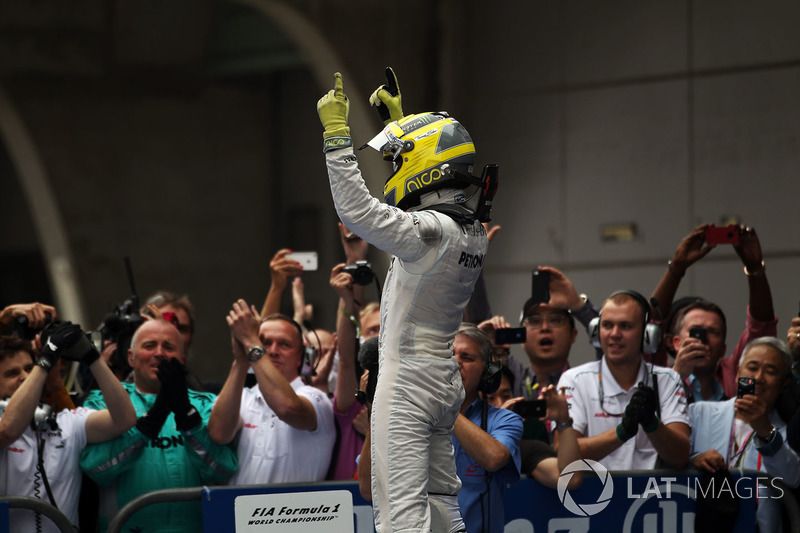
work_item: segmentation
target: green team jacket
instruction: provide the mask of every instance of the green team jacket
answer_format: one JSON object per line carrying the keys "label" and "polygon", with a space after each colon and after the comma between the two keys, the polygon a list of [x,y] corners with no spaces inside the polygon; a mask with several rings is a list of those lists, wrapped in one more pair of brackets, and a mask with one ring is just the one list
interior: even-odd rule
{"label": "green team jacket", "polygon": [[[229,446],[213,444],[208,434],[207,425],[216,396],[212,394],[189,390],[189,399],[202,418],[202,424],[189,431],[179,432],[175,425],[174,415],[170,413],[157,438],[150,440],[134,426],[118,438],[98,444],[89,444],[82,453],[80,463],[82,470],[101,486],[100,524],[101,531],[106,531],[108,523],[123,506],[138,496],[155,490],[217,484],[224,484],[238,469],[236,451]],[[122,531],[139,533],[196,532],[202,531],[200,502],[149,505],[141,509],[128,520]],[[138,417],[145,415],[157,396],[137,391],[133,383],[125,382],[123,386],[129,394]],[[99,390],[94,390],[87,397],[83,405],[92,409],[106,409],[106,404]]]}

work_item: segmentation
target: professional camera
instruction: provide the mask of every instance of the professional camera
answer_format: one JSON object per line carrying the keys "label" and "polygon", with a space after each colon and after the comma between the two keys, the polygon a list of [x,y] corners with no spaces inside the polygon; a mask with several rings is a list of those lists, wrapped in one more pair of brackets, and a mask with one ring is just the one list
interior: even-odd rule
{"label": "professional camera", "polygon": [[143,323],[143,319],[139,312],[139,306],[138,297],[132,296],[115,307],[112,311],[105,316],[98,329],[101,334],[103,341],[109,341],[117,343],[124,339],[130,339],[138,327]]}
{"label": "professional camera", "polygon": [[[127,377],[131,370],[127,360],[127,355],[133,335],[137,329],[144,321],[139,311],[140,307],[140,301],[135,285],[131,263],[129,258],[125,256],[124,260],[129,286],[133,295],[114,307],[112,311],[105,316],[95,332],[100,334],[100,341],[95,343],[98,351],[102,351],[106,342],[116,343],[117,347],[116,351],[111,358],[109,364],[114,374],[121,378]],[[92,381],[92,379],[87,370],[84,377]]]}
{"label": "professional camera", "polygon": [[127,360],[127,353],[134,333],[144,320],[139,313],[139,299],[137,295],[133,295],[113,308],[111,312],[106,315],[96,331],[100,333],[100,346],[97,347],[101,352],[106,342],[112,342],[117,344],[117,349],[110,362],[111,369],[118,376],[126,376],[131,370]]}
{"label": "professional camera", "polygon": [[45,325],[41,328],[32,328],[26,316],[16,316],[12,325],[14,333],[19,337],[25,340],[33,340],[35,337],[44,327],[52,322],[52,317],[50,313],[45,313]]}
{"label": "professional camera", "polygon": [[369,262],[365,260],[359,260],[352,264],[349,264],[344,267],[343,271],[351,275],[355,284],[365,286],[371,284],[375,276],[375,275]]}

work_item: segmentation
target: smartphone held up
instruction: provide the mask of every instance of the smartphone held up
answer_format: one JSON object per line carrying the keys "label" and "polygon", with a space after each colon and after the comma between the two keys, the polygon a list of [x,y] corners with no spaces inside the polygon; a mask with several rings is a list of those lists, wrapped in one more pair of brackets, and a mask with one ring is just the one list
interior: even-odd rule
{"label": "smartphone held up", "polygon": [[731,225],[720,227],[713,225],[709,225],[705,231],[705,240],[708,245],[726,244],[739,245],[741,232],[739,225]]}
{"label": "smartphone held up", "polygon": [[303,252],[294,252],[287,254],[286,258],[296,261],[300,263],[304,271],[314,271],[318,270],[318,255],[316,251],[305,251]]}
{"label": "smartphone held up", "polygon": [[531,299],[533,304],[547,304],[550,299],[550,292],[549,288],[550,280],[550,273],[548,272],[537,269],[532,271],[532,288]]}

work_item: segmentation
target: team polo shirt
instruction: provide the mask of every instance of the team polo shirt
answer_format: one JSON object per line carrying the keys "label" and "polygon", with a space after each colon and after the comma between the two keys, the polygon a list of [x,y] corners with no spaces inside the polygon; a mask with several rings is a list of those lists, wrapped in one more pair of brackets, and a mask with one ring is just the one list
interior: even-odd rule
{"label": "team polo shirt", "polygon": [[292,427],[278,417],[264,399],[257,385],[244,389],[240,409],[243,426],[240,432],[238,446],[239,470],[229,483],[233,485],[324,481],[329,466],[336,435],[335,430],[332,403],[322,391],[307,385],[298,377],[290,384],[297,395],[309,399],[314,407],[317,417],[317,427],[313,432]]}
{"label": "team polo shirt", "polygon": [[[59,510],[74,524],[78,524],[78,501],[81,485],[81,475],[79,465],[80,454],[87,442],[85,429],[86,419],[94,411],[84,408],[70,410],[64,410],[56,415],[57,429],[46,429],[42,434],[44,439],[43,465],[54,498]],[[41,477],[36,472],[38,459],[36,434],[29,426],[16,441],[0,452],[0,494],[12,496],[22,496],[35,497],[49,504],[50,502]],[[38,531],[35,525],[35,513],[27,510],[10,509],[10,517],[11,531],[28,532]],[[56,533],[60,530],[47,517],[41,517],[42,532],[49,533]]]}
{"label": "team polo shirt", "polygon": [[[574,429],[586,437],[595,436],[614,429],[621,421],[625,409],[636,390],[637,385],[625,391],[613,377],[604,357],[599,361],[593,361],[568,370],[561,377],[558,388],[565,387]],[[686,396],[679,375],[671,369],[642,362],[635,383],[643,382],[651,387],[653,377],[657,378],[660,409],[660,419],[665,425],[678,422],[689,425]],[[640,426],[637,435],[624,443],[617,449],[598,461],[610,470],[653,469],[656,465],[658,454],[644,431]],[[602,371],[603,409],[600,400],[600,375]]]}

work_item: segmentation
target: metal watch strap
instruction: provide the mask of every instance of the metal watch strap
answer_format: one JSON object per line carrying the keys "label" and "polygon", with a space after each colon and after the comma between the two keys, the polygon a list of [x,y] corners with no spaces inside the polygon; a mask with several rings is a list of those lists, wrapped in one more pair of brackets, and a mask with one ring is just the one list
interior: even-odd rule
{"label": "metal watch strap", "polygon": [[247,359],[251,362],[257,362],[266,353],[263,347],[257,345],[251,347],[247,352]]}

